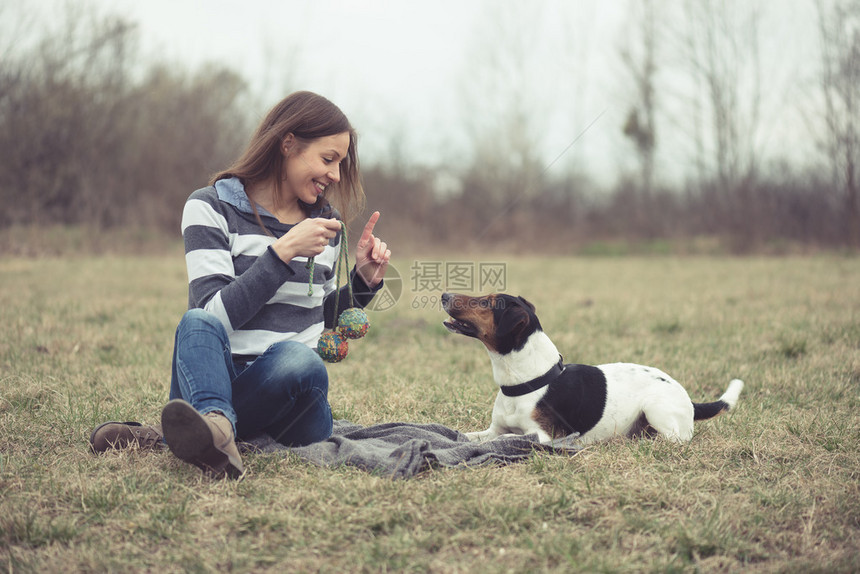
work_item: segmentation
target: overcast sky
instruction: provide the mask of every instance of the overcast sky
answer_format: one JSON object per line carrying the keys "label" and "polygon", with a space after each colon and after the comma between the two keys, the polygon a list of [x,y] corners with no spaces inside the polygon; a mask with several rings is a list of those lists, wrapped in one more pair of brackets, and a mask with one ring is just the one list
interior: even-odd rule
{"label": "overcast sky", "polygon": [[[619,165],[629,164],[634,153],[620,132],[630,105],[630,84],[618,56],[620,46],[636,29],[631,0],[533,0],[527,1],[413,0],[76,0],[139,23],[142,53],[196,70],[207,61],[229,66],[244,75],[264,106],[270,106],[292,89],[309,89],[325,95],[345,111],[362,136],[362,156],[376,163],[400,153],[411,163],[453,162],[468,151],[466,132],[473,117],[491,125],[500,107],[520,93],[533,111],[532,136],[548,166],[576,137],[580,138],[551,169],[583,168],[599,179],[610,178]],[[763,48],[767,76],[763,101],[763,147],[800,147],[809,137],[794,103],[807,97],[804,84],[812,81],[816,48],[813,0],[758,0],[767,42]],[[689,143],[663,134],[659,164],[665,173],[676,171]],[[41,21],[50,22],[64,0],[27,0],[19,9],[41,11]],[[519,50],[524,54],[522,63],[501,73],[506,81],[486,77],[502,68],[491,60]],[[657,2],[661,6],[678,6],[679,2]]]}

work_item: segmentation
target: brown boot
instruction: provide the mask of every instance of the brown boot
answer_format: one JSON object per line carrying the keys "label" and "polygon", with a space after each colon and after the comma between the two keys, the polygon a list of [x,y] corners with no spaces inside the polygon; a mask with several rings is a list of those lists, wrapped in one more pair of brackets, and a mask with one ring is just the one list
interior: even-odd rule
{"label": "brown boot", "polygon": [[90,437],[90,445],[93,453],[101,453],[111,449],[123,449],[131,446],[141,449],[152,449],[156,450],[164,448],[163,433],[160,425],[145,426],[138,422],[118,422],[111,421],[102,424],[95,428]]}
{"label": "brown boot", "polygon": [[173,454],[182,460],[198,467],[213,478],[221,478],[225,476],[238,479],[243,473],[244,469],[234,438],[232,425],[228,419],[219,412],[213,412],[202,415],[187,402],[179,398],[169,402],[162,411],[162,426],[167,444]]}

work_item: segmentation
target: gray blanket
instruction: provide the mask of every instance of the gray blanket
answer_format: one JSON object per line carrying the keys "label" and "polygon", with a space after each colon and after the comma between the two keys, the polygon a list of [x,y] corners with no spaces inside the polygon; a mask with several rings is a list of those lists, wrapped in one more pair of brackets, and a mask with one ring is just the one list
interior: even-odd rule
{"label": "gray blanket", "polygon": [[574,454],[578,449],[571,436],[550,446],[540,444],[536,435],[505,435],[484,443],[470,442],[464,434],[439,424],[391,423],[379,424],[366,427],[338,419],[334,424],[332,436],[324,441],[301,447],[285,447],[265,434],[252,440],[247,444],[252,449],[266,453],[293,453],[313,464],[331,467],[350,465],[374,473],[395,478],[407,478],[433,467],[473,466],[491,463],[505,464],[526,460],[537,450]]}

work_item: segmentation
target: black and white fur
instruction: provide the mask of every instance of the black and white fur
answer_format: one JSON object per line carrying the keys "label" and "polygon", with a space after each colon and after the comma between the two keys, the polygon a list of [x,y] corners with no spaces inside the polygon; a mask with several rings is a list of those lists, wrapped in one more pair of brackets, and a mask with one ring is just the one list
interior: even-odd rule
{"label": "black and white fur", "polygon": [[475,297],[446,293],[442,297],[443,307],[452,319],[443,323],[451,332],[476,338],[484,343],[490,356],[494,378],[500,389],[495,401],[491,424],[486,431],[466,433],[471,440],[483,442],[504,434],[537,434],[542,444],[578,433],[578,443],[588,444],[619,436],[659,435],[675,442],[689,442],[693,435],[694,421],[711,418],[735,406],[743,386],[742,380],[733,379],[719,401],[694,404],[681,384],[659,369],[631,363],[616,363],[593,366],[563,363],[557,348],[543,331],[532,304],[520,297],[503,294]]}

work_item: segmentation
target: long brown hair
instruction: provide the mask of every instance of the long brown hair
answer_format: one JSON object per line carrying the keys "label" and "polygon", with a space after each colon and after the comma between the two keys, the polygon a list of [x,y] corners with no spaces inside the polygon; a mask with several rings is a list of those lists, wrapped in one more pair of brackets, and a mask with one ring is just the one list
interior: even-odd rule
{"label": "long brown hair", "polygon": [[357,135],[344,113],[334,104],[320,95],[307,91],[298,91],[287,96],[271,109],[256,130],[243,153],[231,166],[215,174],[210,181],[210,185],[221,179],[237,176],[245,185],[273,181],[278,200],[283,196],[282,177],[285,160],[281,147],[287,135],[292,133],[300,145],[307,145],[312,139],[345,133],[349,134],[348,152],[341,164],[341,177],[339,182],[329,186],[324,195],[324,199],[330,201],[340,212],[344,220],[348,221],[363,209],[365,197],[360,177],[357,149]]}

